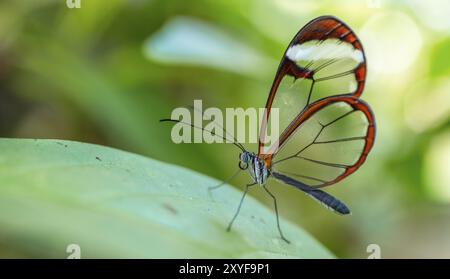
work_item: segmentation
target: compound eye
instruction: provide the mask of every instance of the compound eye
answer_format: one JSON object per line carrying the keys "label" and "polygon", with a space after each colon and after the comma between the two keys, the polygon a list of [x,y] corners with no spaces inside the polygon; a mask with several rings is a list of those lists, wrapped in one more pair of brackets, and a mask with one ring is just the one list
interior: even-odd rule
{"label": "compound eye", "polygon": [[246,170],[248,168],[248,164],[244,162],[241,161],[240,160],[238,165],[241,170]]}
{"label": "compound eye", "polygon": [[245,153],[240,153],[239,156],[240,161],[247,161],[247,154]]}

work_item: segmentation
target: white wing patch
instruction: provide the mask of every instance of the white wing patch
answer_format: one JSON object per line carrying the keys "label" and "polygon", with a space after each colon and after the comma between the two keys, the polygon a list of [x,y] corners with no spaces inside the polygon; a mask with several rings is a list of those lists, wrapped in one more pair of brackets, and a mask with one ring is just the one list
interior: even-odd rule
{"label": "white wing patch", "polygon": [[364,60],[363,54],[361,50],[356,49],[350,44],[346,42],[335,39],[330,39],[323,41],[319,41],[315,40],[302,44],[293,45],[287,50],[286,55],[290,60],[295,62],[304,61],[312,61],[332,59],[349,59],[353,60],[359,64]]}

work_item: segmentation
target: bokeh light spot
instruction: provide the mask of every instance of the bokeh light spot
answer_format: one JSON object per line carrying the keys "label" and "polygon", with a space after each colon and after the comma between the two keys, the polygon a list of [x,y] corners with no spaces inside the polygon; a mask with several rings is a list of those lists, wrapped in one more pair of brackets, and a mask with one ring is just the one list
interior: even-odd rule
{"label": "bokeh light spot", "polygon": [[419,54],[422,44],[422,40],[420,32],[414,21],[404,13],[395,11],[397,12],[384,12],[378,13],[371,17],[365,24],[360,32],[362,41],[365,48],[367,57],[371,57],[368,64],[369,69],[373,70],[379,73],[388,74],[401,72],[407,69],[415,60]]}
{"label": "bokeh light spot", "polygon": [[433,140],[427,153],[426,152],[424,173],[425,179],[425,184],[430,197],[437,201],[444,202],[450,202],[450,132],[447,132]]}

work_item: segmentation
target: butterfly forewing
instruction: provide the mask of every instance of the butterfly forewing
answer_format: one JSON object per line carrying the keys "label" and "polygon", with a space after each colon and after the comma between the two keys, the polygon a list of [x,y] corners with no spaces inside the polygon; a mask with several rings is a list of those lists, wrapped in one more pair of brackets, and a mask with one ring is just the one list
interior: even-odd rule
{"label": "butterfly forewing", "polygon": [[364,52],[360,43],[356,36],[349,27],[334,17],[325,16],[315,19],[302,28],[289,45],[282,59],[266,104],[266,117],[263,121],[261,129],[259,155],[263,157],[276,151],[264,145],[266,141],[265,136],[270,124],[270,113],[273,108],[279,109],[280,121],[278,130],[281,132],[285,131],[299,113],[306,110],[309,105],[321,99],[332,96],[345,94],[360,97],[364,86],[366,67]]}

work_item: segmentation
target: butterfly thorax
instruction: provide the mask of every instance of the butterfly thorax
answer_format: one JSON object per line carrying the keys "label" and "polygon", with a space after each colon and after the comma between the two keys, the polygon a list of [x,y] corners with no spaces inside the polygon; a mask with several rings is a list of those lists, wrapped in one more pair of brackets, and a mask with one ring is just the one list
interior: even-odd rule
{"label": "butterfly thorax", "polygon": [[265,166],[264,160],[260,160],[255,153],[251,152],[243,151],[245,152],[240,153],[240,158],[239,167],[243,170],[248,169],[249,173],[252,178],[254,183],[261,185],[265,185],[268,178],[270,174],[270,170]]}

